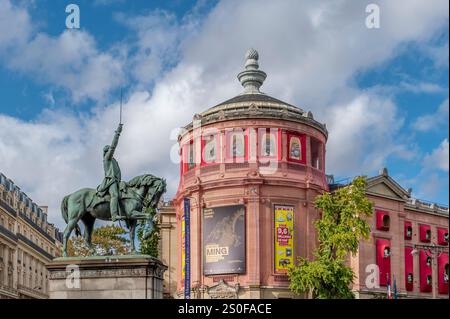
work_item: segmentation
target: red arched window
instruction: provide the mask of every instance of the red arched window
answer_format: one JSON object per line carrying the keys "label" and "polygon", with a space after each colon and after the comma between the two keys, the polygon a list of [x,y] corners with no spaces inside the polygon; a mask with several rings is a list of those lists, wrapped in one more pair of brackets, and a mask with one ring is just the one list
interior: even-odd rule
{"label": "red arched window", "polygon": [[304,164],[306,164],[306,135],[295,132],[287,132],[287,157],[288,161]]}

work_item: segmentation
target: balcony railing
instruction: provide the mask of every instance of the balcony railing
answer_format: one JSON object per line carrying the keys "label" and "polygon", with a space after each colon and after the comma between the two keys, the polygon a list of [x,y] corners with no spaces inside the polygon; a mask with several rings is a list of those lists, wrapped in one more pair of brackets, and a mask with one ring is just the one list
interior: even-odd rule
{"label": "balcony railing", "polygon": [[21,234],[18,234],[17,236],[20,241],[22,241],[32,248],[46,257],[51,260],[55,257],[53,256],[40,247],[30,240]]}
{"label": "balcony railing", "polygon": [[247,162],[243,162],[245,163],[225,163],[225,168],[226,170],[241,169],[248,169],[249,167],[249,163]]}
{"label": "balcony railing", "polygon": [[4,235],[14,241],[17,241],[18,239],[17,237],[14,233],[10,231],[6,228],[4,226],[0,225],[0,233]]}
{"label": "balcony railing", "polygon": [[220,171],[220,164],[212,164],[210,165],[206,165],[208,166],[201,167],[201,174],[215,173],[216,172]]}
{"label": "balcony railing", "polygon": [[443,213],[449,214],[449,207],[445,205],[441,204],[438,204],[427,201],[414,198],[410,198],[407,202],[408,204],[417,207],[415,208],[419,208],[431,210]]}
{"label": "balcony railing", "polygon": [[288,163],[287,166],[289,170],[293,170],[301,172],[306,172],[307,168],[306,166],[302,164],[292,163]]}
{"label": "balcony railing", "polygon": [[2,290],[12,294],[17,295],[17,290],[11,287],[1,284],[0,285],[0,291]]}
{"label": "balcony railing", "polygon": [[31,226],[46,238],[52,243],[56,243],[55,242],[54,238],[53,238],[40,227],[31,219],[25,214],[21,213],[19,213],[19,216],[23,219]]}
{"label": "balcony railing", "polygon": [[0,207],[2,208],[9,213],[14,216],[17,216],[17,212],[6,202],[2,199],[0,199]]}

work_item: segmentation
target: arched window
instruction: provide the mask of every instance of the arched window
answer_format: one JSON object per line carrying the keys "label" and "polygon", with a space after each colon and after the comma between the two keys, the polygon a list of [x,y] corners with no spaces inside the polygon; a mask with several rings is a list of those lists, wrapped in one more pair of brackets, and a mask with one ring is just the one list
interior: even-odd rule
{"label": "arched window", "polygon": [[295,132],[287,132],[287,157],[288,161],[294,162],[302,164],[306,164],[306,136],[302,134]]}
{"label": "arched window", "polygon": [[289,148],[289,155],[291,159],[300,160],[301,160],[302,157],[301,142],[299,137],[298,137],[295,136],[290,139]]}

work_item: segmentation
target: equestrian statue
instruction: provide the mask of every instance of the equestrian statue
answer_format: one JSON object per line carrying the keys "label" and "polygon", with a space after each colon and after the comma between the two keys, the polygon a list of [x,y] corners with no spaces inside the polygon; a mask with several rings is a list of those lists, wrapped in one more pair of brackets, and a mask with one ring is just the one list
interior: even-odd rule
{"label": "equestrian statue", "polygon": [[67,244],[73,229],[77,235],[82,234],[77,222],[82,221],[84,225],[84,238],[89,247],[92,248],[92,236],[95,220],[114,221],[123,220],[129,231],[132,255],[136,253],[135,244],[135,230],[139,220],[145,220],[144,240],[152,234],[156,215],[153,219],[150,214],[144,213],[148,208],[152,211],[157,211],[159,202],[166,189],[166,181],[150,174],[138,176],[127,182],[122,181],[120,168],[114,154],[124,124],[119,124],[111,144],[104,147],[103,152],[104,179],[97,189],[84,188],[64,197],[61,204],[62,216],[67,224],[63,236],[63,256],[67,258]]}

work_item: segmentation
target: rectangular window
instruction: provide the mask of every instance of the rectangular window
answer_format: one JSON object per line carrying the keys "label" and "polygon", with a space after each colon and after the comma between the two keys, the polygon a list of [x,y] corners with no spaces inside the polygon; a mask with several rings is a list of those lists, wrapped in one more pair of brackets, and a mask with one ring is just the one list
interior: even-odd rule
{"label": "rectangular window", "polygon": [[315,138],[311,137],[310,140],[311,160],[311,166],[319,170],[323,170],[323,150],[322,143],[318,140]]}
{"label": "rectangular window", "polygon": [[184,167],[184,171],[186,172],[194,168],[195,168],[195,156],[194,141],[191,140],[190,142],[186,143],[183,147],[183,151],[184,157],[183,161]]}
{"label": "rectangular window", "polygon": [[431,256],[428,255],[426,251],[422,250],[421,249],[419,253],[419,257],[420,265],[419,263],[420,277],[420,291],[423,292],[431,292],[432,290],[432,260]]}
{"label": "rectangular window", "polygon": [[438,292],[441,294],[448,294],[449,290],[449,258],[448,253],[442,253],[438,258]]}
{"label": "rectangular window", "polygon": [[280,129],[274,128],[258,128],[258,154],[259,158],[274,159],[281,160],[281,138]]}
{"label": "rectangular window", "polygon": [[202,137],[202,165],[214,164],[220,162],[219,151],[219,135],[217,134],[207,134],[203,136]]}
{"label": "rectangular window", "polygon": [[431,240],[431,227],[428,225],[420,224],[419,227],[419,233],[420,241],[422,242],[429,243]]}
{"label": "rectangular window", "polygon": [[233,129],[235,130],[230,130],[226,132],[226,154],[227,162],[243,162],[248,159],[248,135],[246,130],[238,129]]}
{"label": "rectangular window", "polygon": [[404,239],[407,240],[411,240],[413,235],[412,223],[409,221],[405,221],[404,224]]}
{"label": "rectangular window", "polygon": [[376,261],[379,268],[379,286],[386,286],[389,281],[392,283],[391,278],[391,262],[390,245],[390,241],[386,239],[376,239]]}
{"label": "rectangular window", "polygon": [[410,247],[405,247],[404,258],[405,256],[405,286],[407,291],[411,291],[413,290],[414,282],[414,276],[413,271],[414,273],[413,262],[413,257],[412,253],[413,249]]}

